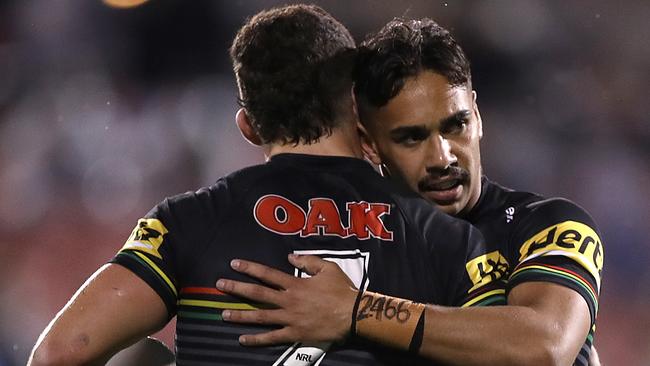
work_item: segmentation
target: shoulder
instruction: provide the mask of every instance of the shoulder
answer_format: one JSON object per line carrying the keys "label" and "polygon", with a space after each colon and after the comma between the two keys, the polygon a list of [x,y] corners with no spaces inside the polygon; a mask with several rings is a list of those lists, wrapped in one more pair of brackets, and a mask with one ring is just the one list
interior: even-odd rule
{"label": "shoulder", "polygon": [[152,209],[147,215],[147,217],[161,217],[168,220],[173,218],[176,220],[183,219],[187,219],[191,220],[205,218],[204,214],[211,216],[216,214],[219,208],[228,203],[230,195],[227,180],[224,177],[211,186],[202,187],[194,191],[189,191],[166,198]]}
{"label": "shoulder", "polygon": [[568,199],[556,197],[552,198],[541,198],[524,205],[519,213],[518,222],[512,238],[519,250],[519,255],[523,258],[537,251],[555,249],[567,251],[577,250],[583,254],[587,251],[600,250],[601,242],[600,235],[595,222],[585,209]]}
{"label": "shoulder", "polygon": [[599,287],[600,281],[600,276],[603,266],[603,259],[604,249],[597,226],[587,211],[572,201],[561,198],[550,198],[527,204],[525,212],[513,238],[516,250],[517,262],[522,263],[537,258],[549,256],[562,256],[570,258],[586,269],[596,280]]}
{"label": "shoulder", "polygon": [[484,183],[487,187],[483,198],[485,202],[481,202],[487,211],[498,209],[500,214],[505,213],[520,230],[528,230],[541,229],[546,225],[556,224],[563,221],[572,220],[583,223],[590,226],[595,229],[595,224],[593,219],[586,210],[574,202],[565,198],[559,197],[554,197],[548,198],[532,192],[515,190],[507,188],[486,179]]}
{"label": "shoulder", "polygon": [[589,226],[592,230],[596,230],[596,223],[586,210],[577,204],[567,199],[558,197],[548,198],[544,198],[540,198],[526,204],[521,207],[520,217],[522,224],[524,230],[529,230],[542,229],[550,225],[554,225],[570,221]]}

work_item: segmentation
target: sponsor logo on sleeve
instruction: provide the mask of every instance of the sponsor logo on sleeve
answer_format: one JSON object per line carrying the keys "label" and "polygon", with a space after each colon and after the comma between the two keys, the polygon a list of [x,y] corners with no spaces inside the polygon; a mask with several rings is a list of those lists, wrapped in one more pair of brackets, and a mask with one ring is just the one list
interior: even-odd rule
{"label": "sponsor logo on sleeve", "polygon": [[504,277],[508,270],[508,263],[504,256],[498,251],[493,251],[475,258],[466,263],[466,269],[468,274],[474,285],[468,292],[469,293],[477,289],[501,278]]}
{"label": "sponsor logo on sleeve", "polygon": [[150,254],[158,258],[163,259],[159,252],[159,248],[163,241],[163,237],[168,231],[159,219],[139,219],[137,225],[134,229],[121,250],[131,249]]}
{"label": "sponsor logo on sleeve", "polygon": [[601,241],[596,232],[590,227],[582,223],[574,221],[566,221],[547,228],[534,235],[523,244],[520,249],[520,263],[536,257],[552,255],[560,255],[568,257],[572,259],[584,267],[596,280],[598,287],[600,287],[600,276],[603,265],[603,249]]}

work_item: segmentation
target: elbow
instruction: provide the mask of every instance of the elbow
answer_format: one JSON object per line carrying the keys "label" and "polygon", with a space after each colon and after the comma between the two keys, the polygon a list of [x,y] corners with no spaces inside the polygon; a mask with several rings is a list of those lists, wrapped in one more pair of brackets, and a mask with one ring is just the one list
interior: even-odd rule
{"label": "elbow", "polygon": [[552,350],[544,349],[533,352],[526,357],[521,364],[524,365],[537,365],[560,366],[566,366],[566,364],[563,364],[557,355],[552,352]]}
{"label": "elbow", "polygon": [[66,364],[66,360],[63,354],[58,347],[54,347],[48,343],[41,343],[36,346],[31,355],[27,364],[27,366],[51,366],[64,365]]}
{"label": "elbow", "polygon": [[571,357],[567,352],[561,349],[555,339],[555,342],[551,341],[547,341],[539,342],[532,347],[522,350],[521,354],[513,360],[513,364],[522,365],[537,365],[560,366],[569,366],[573,364],[575,357]]}
{"label": "elbow", "polygon": [[42,342],[36,345],[28,361],[27,366],[48,366],[71,365],[81,365],[88,364],[90,361],[82,356],[81,352],[70,352],[70,349],[64,345],[57,344],[49,342]]}

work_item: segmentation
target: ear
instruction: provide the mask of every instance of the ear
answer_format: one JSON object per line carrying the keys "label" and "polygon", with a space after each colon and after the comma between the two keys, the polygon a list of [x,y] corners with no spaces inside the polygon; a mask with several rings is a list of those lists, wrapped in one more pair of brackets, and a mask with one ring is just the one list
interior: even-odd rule
{"label": "ear", "polygon": [[475,113],[477,121],[478,126],[477,127],[478,129],[479,139],[482,139],[483,135],[482,123],[482,119],[478,108],[477,101],[477,92],[473,89],[472,94],[473,112]]}
{"label": "ear", "polygon": [[262,141],[260,137],[251,124],[246,112],[244,108],[240,108],[236,114],[236,123],[243,137],[250,143],[256,146],[262,146]]}
{"label": "ear", "polygon": [[355,86],[353,85],[350,91],[351,95],[352,105],[354,116],[357,122],[361,120],[360,119],[358,111],[358,105],[356,99],[355,92],[354,94]]}
{"label": "ear", "polygon": [[382,164],[381,158],[379,156],[377,147],[375,143],[370,136],[366,128],[359,122],[357,122],[357,129],[360,137],[362,150],[366,159],[370,160],[373,164],[378,165]]}

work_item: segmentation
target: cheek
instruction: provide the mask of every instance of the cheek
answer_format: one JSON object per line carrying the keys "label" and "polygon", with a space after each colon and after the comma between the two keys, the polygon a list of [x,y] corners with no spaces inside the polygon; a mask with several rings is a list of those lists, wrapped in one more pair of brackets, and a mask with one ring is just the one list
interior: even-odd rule
{"label": "cheek", "polygon": [[406,184],[412,188],[416,188],[418,183],[420,179],[420,170],[416,162],[410,161],[406,158],[395,162],[395,166],[396,166],[402,179]]}
{"label": "cheek", "polygon": [[416,186],[419,179],[417,164],[413,159],[410,159],[408,154],[400,154],[394,151],[383,159],[382,159],[388,167],[392,175],[412,187]]}
{"label": "cheek", "polygon": [[480,153],[478,139],[473,139],[469,138],[458,142],[460,143],[456,145],[454,150],[452,150],[459,160],[460,164],[467,168],[469,168],[480,163]]}

